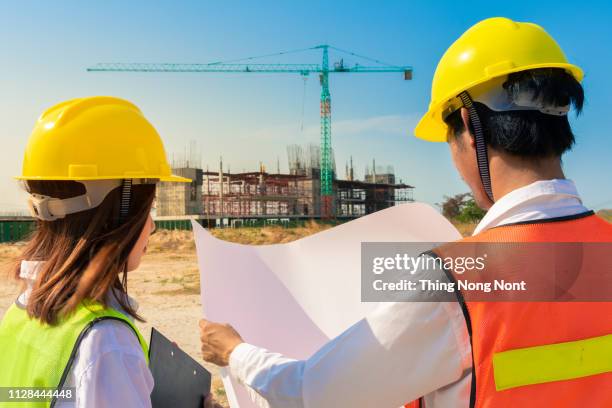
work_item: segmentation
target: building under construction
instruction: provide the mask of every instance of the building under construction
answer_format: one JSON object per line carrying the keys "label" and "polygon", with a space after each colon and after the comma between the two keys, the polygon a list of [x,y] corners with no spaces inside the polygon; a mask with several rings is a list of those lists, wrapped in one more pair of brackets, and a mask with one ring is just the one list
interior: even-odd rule
{"label": "building under construction", "polygon": [[[221,160],[217,172],[188,166],[178,166],[172,170],[177,174],[192,179],[192,183],[160,183],[157,200],[157,218],[184,216],[208,220],[208,225],[234,225],[262,220],[279,220],[317,218],[321,217],[321,195],[319,159],[319,149],[316,145],[288,146],[289,174],[281,174],[278,165],[276,173],[269,173],[261,163],[259,170],[254,172],[231,173],[225,169]],[[392,167],[382,168],[373,164],[371,169],[367,167],[364,180],[355,180],[352,162],[346,165],[346,180],[337,179],[334,162],[332,214],[339,218],[356,218],[395,205],[412,201],[413,186],[396,182]]]}

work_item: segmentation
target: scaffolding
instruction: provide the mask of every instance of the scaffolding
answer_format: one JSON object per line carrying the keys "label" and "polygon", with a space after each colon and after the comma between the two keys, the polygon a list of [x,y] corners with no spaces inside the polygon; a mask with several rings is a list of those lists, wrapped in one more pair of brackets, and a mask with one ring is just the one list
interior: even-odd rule
{"label": "scaffolding", "polygon": [[[220,157],[218,171],[203,170],[199,168],[182,167],[173,169],[175,173],[194,180],[190,183],[161,183],[158,192],[157,215],[162,217],[175,216],[194,216],[210,220],[221,220],[221,225],[260,219],[271,220],[316,218],[323,217],[321,212],[320,151],[317,145],[293,145],[287,147],[289,174],[282,174],[277,159],[277,173],[269,173],[261,163],[258,171],[233,174],[224,168],[223,161]],[[366,168],[364,180],[355,180],[352,156],[346,166],[346,180],[336,179],[334,170],[330,208],[332,216],[350,218],[363,216],[398,204],[413,201],[413,186],[396,181],[392,166],[379,166],[373,161],[372,168]],[[177,164],[186,165],[199,161],[199,157],[192,153],[195,149],[192,145],[188,160],[176,160]]]}
{"label": "scaffolding", "polygon": [[215,218],[248,218],[302,216],[307,215],[308,209],[302,204],[307,201],[310,194],[305,187],[306,177],[288,174],[271,174],[263,171],[259,172],[253,172],[232,174],[225,172],[212,172],[208,171],[203,173],[202,198],[203,216]]}
{"label": "scaffolding", "polygon": [[352,180],[336,180],[336,217],[358,217],[372,213],[393,206],[413,201],[413,191],[414,187],[403,183],[392,184],[388,183],[374,183]]}

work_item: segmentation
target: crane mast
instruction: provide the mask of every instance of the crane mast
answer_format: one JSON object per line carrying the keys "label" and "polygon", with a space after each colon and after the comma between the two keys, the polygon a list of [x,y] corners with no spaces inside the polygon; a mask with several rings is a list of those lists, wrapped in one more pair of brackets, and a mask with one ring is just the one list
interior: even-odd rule
{"label": "crane mast", "polygon": [[320,74],[321,91],[320,110],[320,131],[321,135],[320,148],[320,181],[321,203],[321,216],[325,218],[331,217],[332,213],[333,181],[333,169],[331,139],[331,100],[329,88],[329,71],[328,50],[328,46],[323,46],[322,72]]}

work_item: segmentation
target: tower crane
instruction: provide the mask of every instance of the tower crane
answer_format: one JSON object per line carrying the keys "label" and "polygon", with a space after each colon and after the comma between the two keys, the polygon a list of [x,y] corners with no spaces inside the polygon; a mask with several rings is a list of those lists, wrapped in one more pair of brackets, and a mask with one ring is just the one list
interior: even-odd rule
{"label": "tower crane", "polygon": [[[323,218],[329,218],[332,214],[333,178],[333,169],[331,139],[331,100],[329,88],[329,74],[370,73],[387,73],[402,72],[406,81],[412,79],[412,67],[391,65],[375,59],[367,57],[329,45],[324,44],[308,48],[277,53],[243,58],[235,60],[215,62],[206,64],[161,63],[99,63],[86,70],[93,72],[187,72],[208,73],[212,72],[221,73],[296,73],[306,77],[311,73],[318,73],[321,87],[320,108],[320,176],[321,206],[320,213]],[[305,51],[314,49],[322,51],[322,64],[302,64],[252,63],[244,62],[255,59]],[[329,49],[374,62],[378,66],[364,66],[357,64],[350,66],[345,65],[343,59],[329,67]]]}

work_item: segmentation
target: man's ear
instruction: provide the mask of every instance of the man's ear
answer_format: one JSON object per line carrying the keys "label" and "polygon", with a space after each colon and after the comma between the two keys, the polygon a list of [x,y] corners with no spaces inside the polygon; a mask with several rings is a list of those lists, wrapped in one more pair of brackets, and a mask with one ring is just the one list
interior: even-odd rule
{"label": "man's ear", "polygon": [[[472,134],[471,133],[469,123],[470,125],[469,113],[467,108],[463,107],[462,107],[460,111],[463,124],[465,130],[461,137],[464,139],[463,142],[468,142],[471,147],[475,148],[475,140]],[[470,140],[465,140],[465,139],[469,139]]]}

